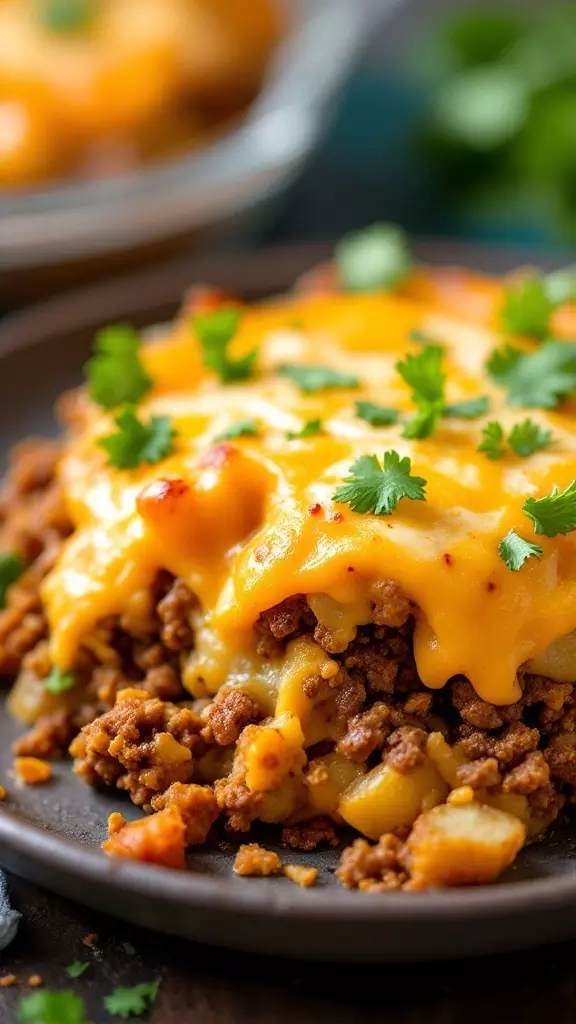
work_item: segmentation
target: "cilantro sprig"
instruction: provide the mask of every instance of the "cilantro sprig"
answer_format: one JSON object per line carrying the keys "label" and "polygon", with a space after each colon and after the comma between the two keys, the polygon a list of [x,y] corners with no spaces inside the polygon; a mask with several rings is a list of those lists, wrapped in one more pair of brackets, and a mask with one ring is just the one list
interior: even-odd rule
{"label": "cilantro sprig", "polygon": [[391,515],[400,500],[404,498],[421,501],[425,500],[426,479],[411,475],[411,461],[409,457],[401,458],[395,450],[385,451],[381,465],[376,455],[363,455],[350,465],[349,476],[344,480],[345,485],[337,490],[332,497],[332,501],[348,504],[352,510],[361,513],[372,512],[376,515]]}
{"label": "cilantro sprig", "polygon": [[373,403],[369,401],[357,401],[355,404],[355,410],[356,416],[374,427],[382,427],[392,425],[398,422],[399,416],[398,410],[388,407],[384,407]]}
{"label": "cilantro sprig", "polygon": [[555,486],[550,494],[539,498],[528,497],[523,506],[523,511],[533,521],[534,531],[538,535],[542,534],[548,537],[553,537],[566,534],[576,529],[576,480],[574,480],[561,492]]}
{"label": "cilantro sprig", "polygon": [[60,34],[66,34],[75,33],[85,29],[90,26],[96,17],[97,7],[94,0],[38,0],[37,4],[39,20],[43,27],[49,31]]}
{"label": "cilantro sprig", "polygon": [[279,374],[288,379],[298,387],[302,393],[307,394],[334,389],[358,389],[362,384],[357,376],[335,370],[327,366],[303,364],[282,364],[278,369]]}
{"label": "cilantro sprig", "polygon": [[139,353],[140,345],[140,337],[134,328],[126,324],[118,324],[103,329],[96,336],[94,346],[94,354],[85,366],[89,395],[95,403],[106,409],[112,409],[124,403],[136,404],[151,387],[152,382],[141,361]]}
{"label": "cilantro sprig", "polygon": [[25,564],[21,556],[15,552],[8,552],[0,554],[0,609],[5,607],[7,591],[10,586],[19,579],[25,569]]}
{"label": "cilantro sprig", "polygon": [[412,269],[413,259],[405,233],[393,224],[377,223],[366,228],[345,235],[335,248],[335,257],[338,276],[341,285],[348,292],[363,292],[379,290],[392,290],[397,287]]}
{"label": "cilantro sprig", "polygon": [[544,277],[539,274],[531,274],[516,282],[512,283],[506,288],[504,303],[500,312],[501,325],[506,333],[524,335],[540,340],[547,336],[548,330],[549,318],[555,307],[554,301],[550,298]]}
{"label": "cilantro sprig", "polygon": [[247,419],[233,424],[214,438],[217,442],[244,436],[256,436],[258,432],[258,427],[255,419]]}
{"label": "cilantro sprig", "polygon": [[[552,432],[541,427],[531,419],[528,418],[522,422],[514,425],[508,435],[507,442],[514,452],[521,457],[525,458],[536,452],[548,448],[552,442]],[[482,441],[477,450],[485,453],[487,457],[493,460],[503,457],[506,452],[506,444],[503,427],[496,421],[490,421],[485,427],[482,434]]]}
{"label": "cilantro sprig", "polygon": [[496,421],[489,421],[483,429],[481,442],[478,447],[478,451],[484,453],[490,460],[495,461],[503,457],[505,453],[504,434],[502,426]]}
{"label": "cilantro sprig", "polygon": [[104,1000],[106,1010],[112,1015],[125,1020],[133,1016],[139,1016],[152,1006],[157,997],[161,981],[159,977],[152,981],[129,987],[117,987]]}
{"label": "cilantro sprig", "polygon": [[55,694],[60,694],[73,688],[76,683],[76,679],[73,673],[63,671],[59,668],[55,666],[51,670],[49,674],[44,680],[44,689],[50,693]]}
{"label": "cilantro sprig", "polygon": [[523,538],[515,530],[510,530],[508,534],[500,541],[498,549],[500,556],[511,571],[519,571],[528,559],[532,557],[541,557],[543,553],[542,547]]}
{"label": "cilantro sprig", "polygon": [[242,310],[232,307],[221,307],[212,312],[196,316],[193,321],[193,328],[201,347],[204,365],[207,369],[217,374],[223,383],[230,383],[243,381],[253,376],[258,349],[254,349],[239,359],[230,358],[229,347],[236,335],[242,318]]}
{"label": "cilantro sprig", "polygon": [[509,345],[494,351],[486,364],[487,371],[496,383],[508,390],[508,404],[525,408],[540,408],[553,409],[576,388],[576,342],[565,342],[550,340],[545,342],[534,353],[525,353]]}
{"label": "cilantro sprig", "polygon": [[303,439],[319,435],[323,432],[322,420],[320,418],[316,418],[307,421],[303,426],[299,432],[287,431],[286,436],[288,440]]}
{"label": "cilantro sprig", "polygon": [[552,442],[552,432],[541,427],[531,419],[529,417],[521,423],[515,424],[508,436],[508,443],[518,456],[527,457],[537,451],[544,450],[549,447]]}
{"label": "cilantro sprig", "polygon": [[177,433],[173,427],[170,418],[166,416],[152,416],[147,424],[141,421],[132,407],[126,407],[115,420],[117,430],[113,433],[98,439],[96,443],[108,453],[108,465],[121,469],[129,469],[134,468],[145,462],[153,464],[159,462],[173,451],[173,441]]}
{"label": "cilantro sprig", "polygon": [[83,999],[71,990],[57,992],[46,989],[34,992],[21,999],[17,1008],[17,1018],[18,1024],[88,1024],[87,1010]]}
{"label": "cilantro sprig", "polygon": [[412,388],[412,398],[419,412],[405,424],[403,436],[411,439],[428,437],[433,433],[441,417],[473,419],[482,415],[488,410],[489,400],[485,395],[459,403],[447,405],[445,401],[445,376],[442,365],[444,350],[440,345],[427,344],[416,354],[407,354],[405,360],[397,363],[396,368],[402,379]]}

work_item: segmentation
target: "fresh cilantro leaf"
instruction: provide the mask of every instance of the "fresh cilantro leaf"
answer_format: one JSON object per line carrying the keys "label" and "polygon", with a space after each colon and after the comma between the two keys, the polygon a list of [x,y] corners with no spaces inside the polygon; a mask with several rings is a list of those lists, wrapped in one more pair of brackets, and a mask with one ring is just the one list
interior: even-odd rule
{"label": "fresh cilantro leaf", "polygon": [[528,418],[522,423],[515,424],[508,437],[508,441],[513,450],[521,457],[526,457],[537,451],[546,449],[551,444],[552,436],[551,430],[545,430],[532,420]]}
{"label": "fresh cilantro leaf", "polygon": [[119,469],[127,469],[134,468],[144,462],[157,463],[171,453],[176,432],[172,427],[170,418],[165,416],[152,416],[147,424],[142,423],[138,418],[134,409],[128,407],[114,420],[118,429],[115,433],[99,438],[97,444],[108,452],[108,464]]}
{"label": "fresh cilantro leaf", "polygon": [[345,235],[335,248],[335,257],[339,280],[345,291],[360,292],[380,290],[393,290],[409,273],[413,265],[413,258],[404,232],[399,228],[390,224],[378,223],[361,230]]}
{"label": "fresh cilantro leaf", "polygon": [[332,389],[354,389],[360,387],[360,380],[356,376],[334,370],[329,367],[304,364],[283,364],[278,369],[279,373],[290,380],[305,394]]}
{"label": "fresh cilantro leaf", "polygon": [[433,433],[442,414],[444,405],[440,402],[430,402],[415,398],[419,407],[419,412],[413,417],[407,421],[402,432],[404,437],[411,439],[420,439],[428,437]]}
{"label": "fresh cilantro leaf", "polygon": [[17,1021],[21,1024],[88,1024],[87,1013],[84,1001],[72,991],[66,990],[59,992],[55,992],[48,990],[41,990],[33,993],[20,1000],[17,1010]]}
{"label": "fresh cilantro leaf", "polygon": [[529,557],[541,557],[543,553],[542,547],[526,540],[519,535],[514,530],[510,530],[508,534],[500,542],[498,548],[499,554],[509,569],[513,571],[519,571]]}
{"label": "fresh cilantro leaf", "polygon": [[376,515],[390,515],[401,499],[425,500],[426,479],[411,475],[411,460],[407,457],[401,458],[395,450],[384,452],[382,467],[376,455],[363,455],[350,466],[350,476],[345,479],[345,486],[337,490],[333,496],[333,501],[349,504],[352,510],[361,513],[372,512]]}
{"label": "fresh cilantro leaf", "polygon": [[404,362],[397,362],[396,367],[401,377],[412,389],[412,398],[419,410],[418,414],[407,422],[402,435],[408,438],[423,438],[432,434],[443,411],[444,405],[444,374],[442,369],[443,349],[435,345],[426,345],[417,355],[407,354]]}
{"label": "fresh cilantro leaf", "polygon": [[137,1016],[145,1012],[154,1002],[157,996],[161,981],[159,977],[153,981],[129,987],[116,987],[111,994],[104,999],[105,1009],[112,1015],[125,1020],[132,1016]]}
{"label": "fresh cilantro leaf", "polygon": [[25,565],[23,560],[20,555],[14,552],[7,552],[0,555],[0,609],[5,607],[7,591],[10,585],[20,578],[24,571]]}
{"label": "fresh cilantro leaf", "polygon": [[502,458],[505,453],[504,434],[502,427],[497,421],[489,421],[483,429],[481,443],[478,447],[478,451],[485,453],[488,458],[494,461]]}
{"label": "fresh cilantro leaf", "polygon": [[72,979],[78,979],[88,970],[91,965],[89,961],[76,961],[65,968],[67,976]]}
{"label": "fresh cilantro leaf", "polygon": [[509,285],[505,293],[505,299],[500,315],[502,328],[508,333],[525,335],[542,340],[547,335],[549,318],[554,308],[554,304],[548,296],[545,281],[542,276],[536,274],[525,277],[519,281]]}
{"label": "fresh cilantro leaf", "polygon": [[443,402],[444,392],[444,374],[442,369],[443,349],[435,345],[426,345],[418,354],[407,354],[404,362],[397,362],[396,368],[401,377],[413,390],[413,399],[419,398],[431,403]]}
{"label": "fresh cilantro leaf", "polygon": [[204,367],[218,375],[223,383],[240,382],[253,376],[257,350],[252,351],[238,359],[231,359],[228,353],[229,346],[236,334],[243,315],[241,310],[233,307],[221,307],[212,312],[196,316],[193,321],[194,330],[202,348]]}
{"label": "fresh cilantro leaf", "polygon": [[53,667],[49,674],[44,680],[44,689],[53,694],[60,694],[74,687],[76,680],[74,675],[69,672],[64,672],[57,667]]}
{"label": "fresh cilantro leaf", "polygon": [[438,344],[435,338],[425,331],[419,328],[414,328],[409,333],[409,339],[416,344],[421,345]]}
{"label": "fresh cilantro leaf", "polygon": [[374,427],[381,427],[396,424],[399,418],[399,412],[392,408],[380,406],[368,401],[356,401],[355,406],[356,416],[365,421]]}
{"label": "fresh cilantro leaf", "polygon": [[533,522],[535,533],[553,537],[559,534],[566,534],[576,529],[576,480],[573,480],[561,493],[555,486],[550,494],[538,499],[531,497],[526,500],[523,506],[523,510]]}
{"label": "fresh cilantro leaf", "polygon": [[106,409],[111,409],[123,403],[137,403],[153,384],[144,368],[139,357],[140,339],[134,327],[124,324],[119,324],[102,329],[95,337],[94,354],[85,367],[89,393],[94,402]]}
{"label": "fresh cilantro leaf", "polygon": [[489,400],[487,396],[480,396],[473,399],[445,406],[443,412],[444,417],[455,418],[474,419],[483,415],[488,411],[489,405]]}
{"label": "fresh cilantro leaf", "polygon": [[548,274],[544,279],[547,296],[552,303],[556,306],[564,303],[576,301],[576,265],[572,264]]}
{"label": "fresh cilantro leaf", "polygon": [[317,418],[307,421],[299,432],[288,431],[286,435],[288,439],[303,439],[321,434],[323,430],[321,418]]}
{"label": "fresh cilantro leaf", "polygon": [[508,404],[526,408],[554,408],[576,388],[576,342],[550,340],[543,343],[535,353],[524,353],[510,346],[494,351],[487,363],[487,371],[498,384],[508,389]]}
{"label": "fresh cilantro leaf", "polygon": [[215,441],[221,441],[244,436],[256,436],[258,432],[258,428],[255,420],[251,419],[247,419],[232,425],[226,430],[214,438]]}

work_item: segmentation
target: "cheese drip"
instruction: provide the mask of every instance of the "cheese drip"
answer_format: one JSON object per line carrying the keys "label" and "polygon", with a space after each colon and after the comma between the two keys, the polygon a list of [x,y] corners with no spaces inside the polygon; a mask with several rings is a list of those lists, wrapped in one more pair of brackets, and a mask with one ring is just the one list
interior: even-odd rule
{"label": "cheese drip", "polygon": [[[521,510],[525,497],[564,487],[576,476],[575,410],[568,406],[560,412],[529,411],[534,420],[554,433],[555,445],[524,460],[511,453],[495,463],[476,451],[487,419],[498,419],[507,431],[527,413],[506,406],[504,393],[489,382],[483,368],[488,354],[500,342],[493,315],[501,296],[499,285],[458,272],[418,273],[403,295],[310,295],[246,309],[234,350],[236,355],[260,347],[258,376],[242,384],[222,385],[206,372],[190,324],[183,317],[165,337],[142,350],[155,386],[142,403],[141,415],[169,415],[178,433],[175,453],[159,464],[122,472],[107,466],[95,439],[111,430],[111,418],[84,398],[81,423],[68,443],[59,469],[75,530],[44,585],[53,661],[64,669],[74,665],[80,643],[102,616],[122,613],[134,593],[148,587],[161,567],[182,578],[198,597],[202,611],[202,644],[187,670],[190,688],[196,688],[202,658],[210,671],[210,692],[226,681],[229,666],[254,663],[253,624],[261,612],[293,594],[308,594],[314,610],[352,639],[355,625],[369,620],[368,586],[379,579],[394,579],[415,605],[415,655],[420,678],[435,689],[457,674],[465,674],[481,697],[498,705],[518,699],[517,668],[576,627],[576,534],[542,539],[543,558],[529,560],[519,573],[510,571],[498,555],[498,543],[511,528],[530,539],[533,527]],[[489,395],[490,414],[477,420],[443,419],[430,439],[410,441],[401,436],[402,425],[375,429],[355,415],[355,400],[364,399],[413,414],[410,393],[395,369],[396,361],[419,348],[409,337],[412,328],[421,329],[444,345],[447,402]],[[427,479],[426,502],[401,501],[392,516],[360,515],[330,499],[357,457],[390,449],[412,458],[412,472]],[[360,377],[359,390],[330,390],[304,395],[274,369],[285,362],[319,363]],[[258,434],[218,443],[214,439],[228,427],[249,417],[258,423]],[[322,420],[324,433],[300,440],[287,437],[315,417]],[[468,293],[475,320],[463,318]]]}

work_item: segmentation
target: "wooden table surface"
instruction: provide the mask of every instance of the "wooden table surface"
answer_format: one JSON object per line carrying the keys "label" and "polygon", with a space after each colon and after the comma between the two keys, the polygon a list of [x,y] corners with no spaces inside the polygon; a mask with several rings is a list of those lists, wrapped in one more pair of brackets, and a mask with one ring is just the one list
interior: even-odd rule
{"label": "wooden table surface", "polygon": [[[1,974],[14,973],[20,981],[16,987],[0,990],[0,1024],[13,1024],[18,999],[29,990],[25,979],[37,972],[51,988],[72,987],[84,997],[93,1024],[112,1024],[103,1008],[103,998],[115,985],[132,985],[161,975],[163,980],[156,1005],[146,1019],[152,1024],[329,1024],[463,1024],[574,1024],[576,1017],[576,944],[566,944],[539,951],[473,961],[430,965],[353,967],[289,961],[220,951],[146,932],[75,906],[16,878],[11,879],[12,904],[25,915],[16,941],[0,956]],[[63,967],[75,960],[92,960],[91,968],[79,981],[69,982]],[[89,933],[98,933],[97,948],[92,952],[81,941]],[[131,943],[136,952],[130,956],[122,949],[122,942]]]}

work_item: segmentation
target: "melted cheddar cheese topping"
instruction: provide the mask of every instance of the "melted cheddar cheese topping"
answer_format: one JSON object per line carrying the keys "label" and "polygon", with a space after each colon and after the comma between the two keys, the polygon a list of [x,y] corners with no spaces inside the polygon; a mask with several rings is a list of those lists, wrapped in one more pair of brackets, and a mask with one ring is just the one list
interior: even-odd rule
{"label": "melted cheddar cheese topping", "polygon": [[[521,510],[526,497],[548,494],[555,484],[562,489],[576,476],[575,411],[566,402],[559,411],[530,410],[531,419],[553,432],[554,446],[523,459],[511,452],[493,462],[477,451],[486,420],[499,419],[506,431],[527,417],[526,410],[506,406],[505,394],[486,377],[484,362],[501,339],[496,326],[502,288],[496,282],[459,272],[416,272],[400,294],[306,294],[246,309],[232,351],[237,356],[259,346],[257,375],[242,384],[223,385],[205,369],[189,317],[182,317],[166,335],[142,348],[142,357],[155,385],[141,403],[140,416],[169,415],[178,433],[174,453],[160,463],[123,472],[107,466],[105,452],[94,442],[112,429],[111,417],[82,398],[79,423],[68,442],[59,468],[75,530],[44,585],[54,663],[73,668],[79,647],[101,617],[125,613],[145,598],[160,567],[182,578],[199,599],[195,649],[184,672],[185,685],[196,695],[215,692],[226,680],[255,679],[265,692],[267,667],[255,656],[253,626],[260,613],[293,594],[306,594],[318,620],[350,642],[358,624],[370,622],[370,584],[383,579],[394,579],[414,604],[416,662],[423,684],[436,689],[456,674],[465,674],[481,697],[499,705],[518,699],[517,669],[576,628],[576,534],[538,539],[545,552],[513,573],[499,556],[498,543],[511,528],[533,540],[532,526]],[[446,397],[452,403],[488,394],[490,413],[476,420],[443,419],[431,438],[408,441],[400,425],[375,429],[354,414],[359,398],[413,414],[410,393],[394,366],[403,355],[419,351],[409,334],[418,327],[445,346]],[[331,501],[356,457],[391,449],[412,459],[412,472],[427,479],[426,501],[401,500],[392,516],[361,515]],[[360,377],[362,387],[303,394],[276,370],[283,363],[322,364]],[[256,421],[259,434],[217,443],[214,438],[248,416]],[[287,434],[320,417],[325,431],[318,436],[289,440]],[[573,326],[569,309],[556,313],[556,334]]]}

